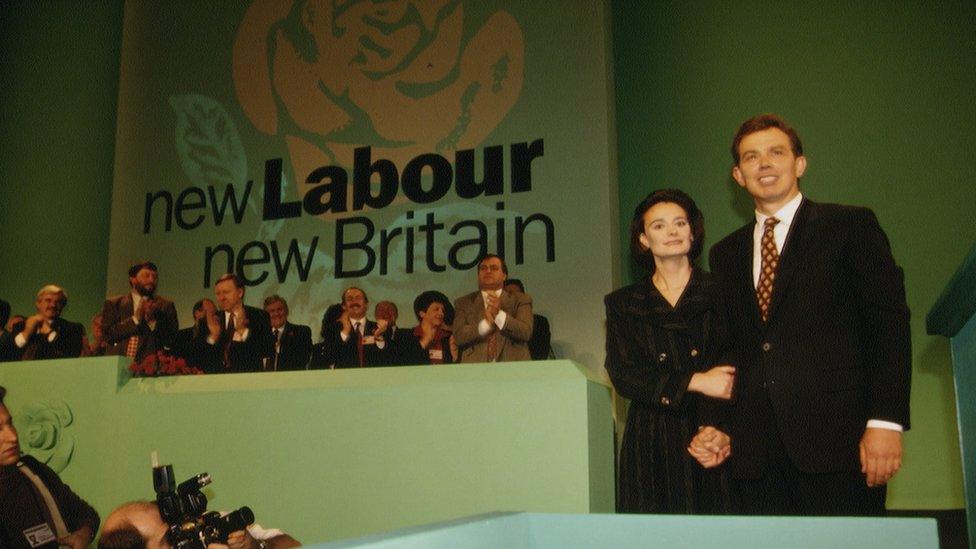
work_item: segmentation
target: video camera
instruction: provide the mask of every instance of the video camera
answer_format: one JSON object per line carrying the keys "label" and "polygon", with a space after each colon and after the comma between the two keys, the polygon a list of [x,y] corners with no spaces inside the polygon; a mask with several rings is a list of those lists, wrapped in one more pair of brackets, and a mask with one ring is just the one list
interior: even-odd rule
{"label": "video camera", "polygon": [[153,481],[157,504],[161,516],[168,525],[167,537],[175,549],[205,549],[209,543],[226,543],[229,535],[233,532],[242,530],[254,522],[253,512],[246,505],[222,517],[217,511],[206,512],[207,500],[201,489],[213,481],[208,473],[202,473],[188,479],[176,486],[172,465],[157,465],[154,458],[153,471]]}

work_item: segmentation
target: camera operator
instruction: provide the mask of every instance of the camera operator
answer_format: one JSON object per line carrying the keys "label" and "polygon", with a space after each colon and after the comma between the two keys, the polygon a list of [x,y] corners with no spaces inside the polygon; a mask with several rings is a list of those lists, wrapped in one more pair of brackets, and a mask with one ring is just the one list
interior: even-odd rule
{"label": "camera operator", "polygon": [[[167,549],[173,547],[166,535],[169,528],[163,519],[155,502],[143,502],[126,503],[115,510],[106,518],[98,545],[99,549]],[[302,546],[294,538],[276,529],[263,529],[255,523],[246,529],[233,532],[228,536],[227,545],[212,543],[207,549],[217,549],[225,547],[232,549],[280,549]]]}
{"label": "camera operator", "polygon": [[94,509],[70,490],[50,468],[27,455],[21,457],[17,432],[3,401],[6,391],[0,386],[0,548],[55,548],[63,546],[79,549],[87,547],[98,527],[99,517]]}

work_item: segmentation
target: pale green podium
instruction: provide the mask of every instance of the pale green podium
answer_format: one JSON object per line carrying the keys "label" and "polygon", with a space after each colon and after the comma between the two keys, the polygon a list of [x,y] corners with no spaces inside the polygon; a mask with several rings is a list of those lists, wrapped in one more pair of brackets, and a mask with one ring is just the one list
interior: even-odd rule
{"label": "pale green podium", "polygon": [[956,394],[957,416],[965,490],[969,547],[976,549],[976,247],[974,247],[946,287],[926,318],[927,332],[933,335],[941,335],[950,338]]}
{"label": "pale green podium", "polygon": [[808,549],[837,548],[878,549],[937,549],[939,545],[936,521],[932,519],[913,519],[842,517],[739,517],[660,515],[568,515],[529,513],[485,515],[349,540],[318,544],[313,549],[596,549],[637,547],[651,549],[759,549],[771,548]]}
{"label": "pale green podium", "polygon": [[614,495],[613,438],[609,389],[588,377],[585,369],[567,361],[461,365],[129,379],[124,358],[91,358],[0,364],[0,384],[8,389],[7,403],[19,431],[23,450],[61,470],[61,477],[104,516],[123,501],[154,498],[150,468],[150,451],[158,449],[162,463],[173,463],[178,481],[208,471],[215,481],[206,489],[212,510],[232,510],[248,504],[263,526],[281,528],[307,544],[376,533],[494,511],[569,513],[612,512]]}

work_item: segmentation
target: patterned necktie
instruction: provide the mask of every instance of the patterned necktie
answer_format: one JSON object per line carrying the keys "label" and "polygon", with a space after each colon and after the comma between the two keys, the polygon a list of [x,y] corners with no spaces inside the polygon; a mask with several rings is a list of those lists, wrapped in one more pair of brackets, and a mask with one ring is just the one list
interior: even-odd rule
{"label": "patterned necktie", "polygon": [[357,336],[357,345],[358,363],[359,367],[364,367],[364,342],[362,329],[362,323],[357,322],[354,326]]}
{"label": "patterned necktie", "polygon": [[764,223],[764,229],[761,241],[761,263],[759,279],[756,289],[757,300],[763,322],[767,322],[779,257],[775,242],[774,227],[781,221],[774,217],[768,217]]}
{"label": "patterned necktie", "polygon": [[126,356],[129,358],[135,358],[138,350],[140,340],[139,336],[131,336],[128,340],[126,350]]}

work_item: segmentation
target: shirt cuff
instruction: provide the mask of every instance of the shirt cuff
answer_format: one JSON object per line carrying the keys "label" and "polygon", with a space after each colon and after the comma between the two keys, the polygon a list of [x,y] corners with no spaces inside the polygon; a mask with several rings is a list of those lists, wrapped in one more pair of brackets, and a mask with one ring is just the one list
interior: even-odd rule
{"label": "shirt cuff", "polygon": [[245,328],[244,330],[240,331],[235,331],[232,338],[234,342],[243,342],[247,340],[249,335],[249,328]]}
{"label": "shirt cuff", "polygon": [[351,332],[348,334],[340,330],[339,334],[342,342],[344,342],[348,341],[351,336]]}
{"label": "shirt cuff", "polygon": [[868,428],[877,428],[895,431],[899,432],[903,432],[904,430],[903,426],[897,423],[881,420],[873,419],[869,419],[866,426]]}
{"label": "shirt cuff", "polygon": [[27,338],[23,337],[23,333],[19,333],[14,339],[15,344],[18,348],[22,348],[26,346],[27,342]]}
{"label": "shirt cuff", "polygon": [[477,326],[479,335],[481,336],[485,336],[490,333],[492,328],[487,319],[482,319]]}

